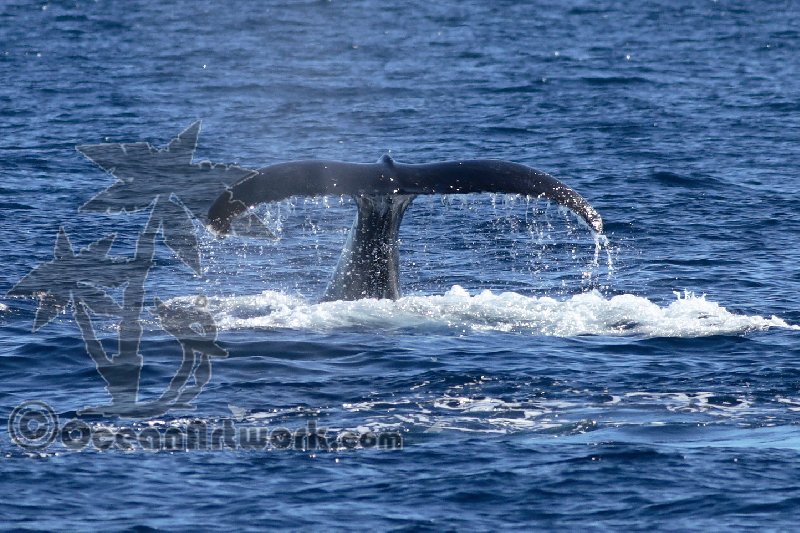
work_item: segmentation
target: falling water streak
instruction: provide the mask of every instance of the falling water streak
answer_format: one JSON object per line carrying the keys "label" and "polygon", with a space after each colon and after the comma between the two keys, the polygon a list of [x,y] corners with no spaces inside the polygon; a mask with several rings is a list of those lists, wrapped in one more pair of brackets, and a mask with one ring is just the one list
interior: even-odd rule
{"label": "falling water streak", "polygon": [[610,242],[606,235],[592,232],[595,244],[595,248],[592,266],[599,267],[599,256],[601,249],[605,249],[607,258],[607,265],[608,277],[610,277],[614,269],[611,251]]}
{"label": "falling water streak", "polygon": [[593,258],[591,265],[594,267],[599,267],[599,256],[602,246],[600,237],[603,236],[599,234],[594,232],[592,233],[594,240],[595,246]]}

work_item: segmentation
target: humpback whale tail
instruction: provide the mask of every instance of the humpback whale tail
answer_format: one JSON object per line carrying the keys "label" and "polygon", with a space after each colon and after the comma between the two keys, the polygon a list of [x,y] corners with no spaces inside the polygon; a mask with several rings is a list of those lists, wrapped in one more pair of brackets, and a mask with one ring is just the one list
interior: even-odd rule
{"label": "humpback whale tail", "polygon": [[234,184],[217,199],[209,210],[209,220],[212,230],[222,233],[230,232],[232,220],[248,209],[261,203],[277,201],[296,195],[309,196],[346,194],[355,197],[358,212],[332,279],[326,290],[324,301],[369,298],[384,298],[395,299],[400,298],[398,234],[404,213],[415,197],[421,194],[459,194],[494,192],[526,195],[548,199],[572,210],[597,233],[603,233],[603,222],[596,210],[574,190],[550,175],[520,164],[496,160],[469,160],[424,164],[400,164],[385,155],[375,164],[360,164],[331,161],[301,161],[278,164],[264,168]]}

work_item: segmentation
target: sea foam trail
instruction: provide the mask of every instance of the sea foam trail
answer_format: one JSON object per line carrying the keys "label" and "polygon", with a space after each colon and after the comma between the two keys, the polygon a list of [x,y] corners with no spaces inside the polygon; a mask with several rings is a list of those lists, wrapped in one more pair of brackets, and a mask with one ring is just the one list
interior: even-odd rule
{"label": "sea foam trail", "polygon": [[676,294],[676,301],[662,307],[643,297],[628,294],[606,297],[596,291],[575,295],[565,300],[543,297],[527,296],[511,292],[496,293],[486,290],[472,295],[457,284],[443,295],[407,296],[397,300],[368,300],[310,303],[303,298],[268,290],[258,295],[211,298],[207,301],[220,330],[245,329],[304,329],[322,331],[357,328],[383,330],[418,328],[450,329],[459,333],[490,331],[512,332],[565,337],[581,335],[627,335],[649,337],[698,337],[714,335],[738,335],[771,328],[800,329],[774,316],[770,318],[732,313],[719,304],[690,293]]}

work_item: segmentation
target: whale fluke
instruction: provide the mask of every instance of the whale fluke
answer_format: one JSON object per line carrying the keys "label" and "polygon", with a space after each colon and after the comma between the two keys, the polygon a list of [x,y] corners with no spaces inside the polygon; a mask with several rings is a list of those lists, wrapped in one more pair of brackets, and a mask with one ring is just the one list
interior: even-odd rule
{"label": "whale fluke", "polygon": [[278,201],[294,196],[351,195],[357,200],[358,212],[335,272],[323,300],[351,300],[365,298],[399,298],[399,257],[397,244],[400,224],[406,210],[416,196],[422,194],[463,194],[488,192],[526,195],[550,200],[570,209],[586,222],[596,233],[603,233],[603,223],[599,213],[577,192],[554,177],[524,165],[500,160],[468,160],[423,164],[401,164],[384,155],[377,163],[366,164],[313,160],[282,163],[263,168],[237,182],[217,198],[209,211],[209,223],[212,230],[222,234],[230,232],[232,220],[250,208],[262,203]]}

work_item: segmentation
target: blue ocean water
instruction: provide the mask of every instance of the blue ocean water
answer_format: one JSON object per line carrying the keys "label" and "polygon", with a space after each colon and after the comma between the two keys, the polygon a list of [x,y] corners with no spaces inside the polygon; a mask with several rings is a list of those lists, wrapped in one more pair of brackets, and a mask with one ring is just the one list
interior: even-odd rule
{"label": "blue ocean water", "polygon": [[[162,451],[52,447],[32,453],[21,448],[0,428],[0,519],[4,528],[30,530],[347,529],[456,531],[497,529],[660,530],[793,530],[800,500],[800,284],[797,205],[800,158],[800,10],[796,2],[463,2],[386,4],[368,0],[245,2],[3,2],[0,8],[0,219],[3,295],[37,265],[51,260],[60,226],[78,250],[115,231],[114,255],[130,254],[147,213],[113,215],[77,211],[115,180],[75,150],[76,145],[147,141],[160,148],[197,119],[203,120],[195,159],[253,167],[310,157],[372,163],[385,152],[408,164],[462,158],[504,158],[552,173],[580,192],[603,215],[609,244],[601,247],[575,217],[543,202],[503,195],[435,196],[417,199],[401,230],[403,300],[318,303],[356,210],[349,198],[295,198],[257,211],[278,238],[215,238],[199,229],[203,272],[198,277],[160,245],[147,293],[176,303],[205,294],[229,357],[213,361],[213,375],[189,411],[133,421],[107,417],[85,418],[93,431],[180,427],[188,420],[293,429],[315,425],[331,432],[401,435],[402,449],[380,449],[362,442],[353,449]],[[28,399],[47,402],[63,422],[76,418],[80,409],[109,401],[70,309],[33,334],[37,300],[3,297],[0,315],[0,418]],[[180,348],[144,311],[142,396],[157,394],[175,372]],[[97,331],[107,345],[115,340],[115,325],[106,321]]]}

